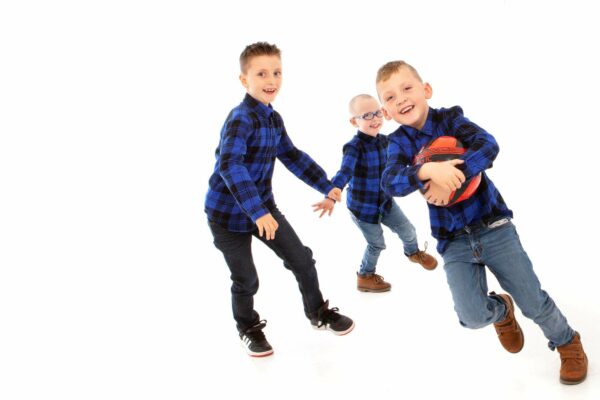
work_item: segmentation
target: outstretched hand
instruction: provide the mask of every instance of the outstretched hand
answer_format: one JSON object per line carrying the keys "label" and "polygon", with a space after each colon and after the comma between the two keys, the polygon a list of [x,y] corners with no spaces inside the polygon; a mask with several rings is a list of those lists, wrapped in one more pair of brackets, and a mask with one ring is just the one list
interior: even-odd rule
{"label": "outstretched hand", "polygon": [[321,201],[312,205],[313,209],[313,212],[321,211],[321,214],[319,216],[320,219],[327,211],[329,216],[332,214],[335,204],[335,203],[331,198],[326,198]]}

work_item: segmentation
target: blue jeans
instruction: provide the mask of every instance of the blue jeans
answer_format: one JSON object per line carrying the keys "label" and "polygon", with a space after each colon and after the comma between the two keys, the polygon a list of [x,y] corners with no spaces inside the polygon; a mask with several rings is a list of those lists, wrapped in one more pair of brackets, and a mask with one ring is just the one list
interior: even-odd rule
{"label": "blue jeans", "polygon": [[502,225],[494,228],[482,224],[456,235],[442,255],[445,263],[444,267],[458,317],[461,325],[468,328],[477,329],[502,320],[506,317],[506,308],[503,302],[493,295],[488,295],[485,266],[494,274],[502,288],[511,295],[523,314],[539,325],[548,340],[550,349],[570,342],[575,333],[550,296],[542,289],[528,256],[521,245],[515,226],[509,221]]}
{"label": "blue jeans", "polygon": [[231,289],[233,314],[238,330],[243,331],[260,321],[259,314],[254,309],[253,296],[257,293],[259,286],[259,280],[252,256],[251,245],[254,236],[270,248],[283,262],[284,267],[291,271],[295,277],[302,297],[305,315],[309,318],[315,315],[324,302],[323,297],[320,291],[317,273],[311,249],[303,245],[284,215],[277,209],[270,212],[279,225],[274,240],[267,240],[263,237],[259,237],[257,228],[251,232],[236,232],[230,231],[213,222],[209,221],[209,226],[214,238],[214,244],[223,254],[231,273],[232,284]]}
{"label": "blue jeans", "polygon": [[361,231],[368,244],[364,253],[359,272],[361,275],[374,273],[376,269],[376,265],[381,252],[386,248],[381,224],[385,225],[399,236],[403,243],[404,248],[404,252],[407,256],[415,253],[419,250],[417,240],[415,228],[401,210],[399,206],[392,199],[392,204],[391,208],[383,217],[380,224],[375,224],[364,222],[359,220],[351,213],[352,219]]}

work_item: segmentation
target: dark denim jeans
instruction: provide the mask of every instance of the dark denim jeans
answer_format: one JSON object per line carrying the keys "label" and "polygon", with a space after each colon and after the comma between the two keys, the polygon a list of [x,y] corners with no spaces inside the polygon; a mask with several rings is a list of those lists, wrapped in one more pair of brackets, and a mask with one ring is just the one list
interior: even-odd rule
{"label": "dark denim jeans", "polygon": [[268,246],[283,261],[283,265],[293,273],[297,281],[302,296],[305,315],[309,318],[316,313],[318,309],[324,302],[323,297],[320,291],[317,273],[310,248],[304,246],[293,229],[284,216],[279,210],[275,209],[271,213],[279,225],[274,239],[268,241],[258,235],[257,228],[252,232],[236,232],[230,231],[210,221],[209,225],[214,238],[214,244],[223,254],[231,273],[232,287],[231,285],[233,315],[236,322],[238,330],[242,331],[258,322],[260,318],[258,313],[254,309],[253,296],[257,293],[259,286],[259,281],[251,250],[252,236],[256,237]]}
{"label": "dark denim jeans", "polygon": [[444,269],[461,325],[470,328],[480,328],[505,319],[506,307],[497,297],[488,295],[488,291],[485,266],[494,274],[502,288],[512,296],[516,304],[525,316],[533,320],[542,330],[548,340],[550,349],[570,342],[574,334],[566,319],[547,292],[542,289],[528,256],[521,244],[515,226],[509,221],[495,228],[482,225],[457,236],[452,240],[442,256],[445,262]]}

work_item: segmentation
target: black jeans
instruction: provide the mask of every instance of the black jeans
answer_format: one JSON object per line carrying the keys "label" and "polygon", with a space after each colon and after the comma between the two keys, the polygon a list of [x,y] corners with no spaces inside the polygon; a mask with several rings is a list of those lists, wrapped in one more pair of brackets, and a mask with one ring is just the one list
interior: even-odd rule
{"label": "black jeans", "polygon": [[232,287],[231,285],[233,315],[236,322],[238,330],[242,331],[258,322],[260,318],[258,313],[254,309],[253,296],[258,292],[259,282],[257,272],[253,260],[251,249],[252,236],[256,237],[264,243],[283,260],[283,265],[293,273],[297,281],[302,296],[305,314],[308,318],[315,315],[324,302],[319,286],[318,278],[314,260],[310,248],[304,246],[293,229],[279,209],[274,209],[271,213],[279,225],[274,239],[267,241],[264,237],[259,237],[257,228],[251,232],[236,232],[230,231],[213,222],[208,222],[214,238],[214,244],[223,254],[231,273]]}

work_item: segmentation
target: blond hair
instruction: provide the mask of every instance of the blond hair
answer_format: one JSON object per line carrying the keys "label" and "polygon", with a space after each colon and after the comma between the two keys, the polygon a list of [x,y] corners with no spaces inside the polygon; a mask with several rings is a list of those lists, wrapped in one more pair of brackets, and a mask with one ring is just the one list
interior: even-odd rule
{"label": "blond hair", "polygon": [[420,75],[414,67],[402,60],[398,60],[389,62],[378,69],[376,80],[376,85],[380,82],[388,80],[392,75],[400,70],[400,69],[405,68],[409,69],[415,76],[418,80],[422,82]]}

